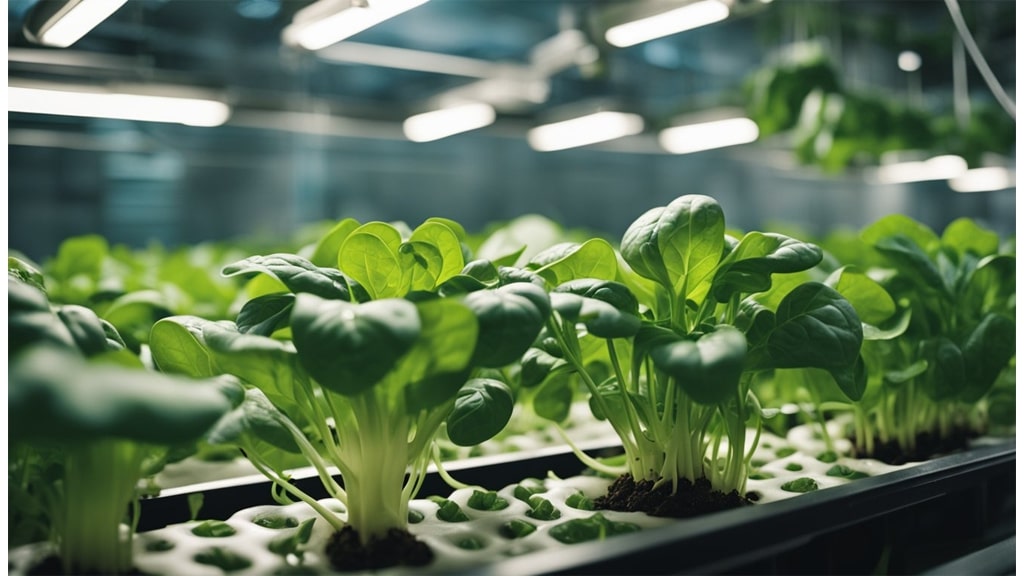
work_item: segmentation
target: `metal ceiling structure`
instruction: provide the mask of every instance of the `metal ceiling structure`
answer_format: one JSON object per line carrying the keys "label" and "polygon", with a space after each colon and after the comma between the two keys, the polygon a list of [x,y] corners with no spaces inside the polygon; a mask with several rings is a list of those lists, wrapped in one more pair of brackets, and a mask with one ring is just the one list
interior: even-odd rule
{"label": "metal ceiling structure", "polygon": [[[942,1],[821,0],[816,2],[736,0],[727,21],[621,50],[608,44],[602,35],[610,23],[646,3],[621,0],[434,0],[316,53],[282,45],[281,32],[297,12],[312,3],[308,0],[131,0],[71,48],[57,49],[34,45],[23,32],[25,20],[42,0],[13,0],[8,3],[8,80],[41,79],[80,83],[156,83],[208,89],[233,105],[237,124],[302,121],[302,116],[258,116],[261,112],[326,114],[346,119],[392,123],[431,106],[443,97],[459,95],[492,100],[501,120],[534,121],[561,107],[583,102],[613,103],[642,115],[652,124],[663,123],[675,113],[699,107],[741,103],[740,90],[750,74],[786,42],[800,39],[825,9],[833,18],[834,38],[852,53],[861,49],[867,34],[924,47],[926,89],[949,92],[952,72],[939,66],[950,49],[935,39],[950,36],[952,29]],[[1016,36],[1011,18],[1009,30],[999,17],[1013,2],[971,1],[966,5],[984,28],[985,49],[1001,56],[994,64],[1004,80],[1012,83],[1016,59],[1003,57]],[[854,54],[856,68],[848,71],[883,90],[900,86],[891,57],[884,64]],[[879,59],[898,49],[874,49]],[[856,30],[870,23],[877,31]],[[11,117],[12,126],[28,119]],[[354,121],[353,131],[367,128]]]}

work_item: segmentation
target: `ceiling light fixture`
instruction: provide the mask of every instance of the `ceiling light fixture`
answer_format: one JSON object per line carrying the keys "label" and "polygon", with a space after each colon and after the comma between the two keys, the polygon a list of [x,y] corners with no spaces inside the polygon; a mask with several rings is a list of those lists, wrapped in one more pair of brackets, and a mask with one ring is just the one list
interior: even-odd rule
{"label": "ceiling light fixture", "polygon": [[177,123],[193,126],[211,127],[223,124],[230,116],[230,107],[225,103],[211,99],[113,91],[102,91],[84,88],[76,89],[28,86],[8,86],[8,111],[13,112],[160,122]]}
{"label": "ceiling light fixture", "polygon": [[485,127],[493,123],[496,117],[495,109],[487,103],[467,103],[459,105],[414,115],[406,119],[403,124],[403,130],[407,138],[415,142],[428,142],[448,137],[457,134]]}
{"label": "ceiling light fixture", "polygon": [[956,178],[967,171],[967,163],[962,157],[955,155],[941,155],[922,160],[916,160],[896,162],[886,162],[884,157],[882,165],[878,167],[875,174],[877,181],[884,184],[907,183]]}
{"label": "ceiling light fixture", "polygon": [[539,151],[555,151],[594,144],[640,133],[644,128],[644,120],[637,114],[609,111],[601,111],[588,115],[536,127],[529,131],[527,137],[531,147]]}
{"label": "ceiling light fixture", "polygon": [[612,45],[618,47],[627,47],[717,22],[726,19],[730,14],[729,6],[718,0],[702,0],[683,6],[611,27],[605,32],[605,39]]}
{"label": "ceiling light fixture", "polygon": [[44,45],[64,48],[72,45],[110,16],[125,4],[128,0],[40,0],[28,15],[23,29],[26,37],[35,42]]}
{"label": "ceiling light fixture", "polygon": [[1005,167],[992,166],[970,169],[960,175],[950,179],[949,184],[954,191],[965,193],[972,192],[981,192],[1001,190],[1015,187],[1015,172]]}
{"label": "ceiling light fixture", "polygon": [[290,46],[298,46],[312,51],[322,49],[423,4],[429,0],[320,0],[296,13],[291,23],[282,32],[282,42]]}
{"label": "ceiling light fixture", "polygon": [[675,154],[683,154],[755,142],[760,134],[757,124],[749,118],[741,117],[732,118],[696,123],[672,127],[662,130],[658,136],[659,144],[666,150]]}

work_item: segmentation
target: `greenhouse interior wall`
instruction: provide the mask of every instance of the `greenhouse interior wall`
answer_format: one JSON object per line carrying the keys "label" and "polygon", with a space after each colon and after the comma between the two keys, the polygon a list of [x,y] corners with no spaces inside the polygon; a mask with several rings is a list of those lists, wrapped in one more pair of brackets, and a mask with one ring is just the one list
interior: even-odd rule
{"label": "greenhouse interior wall", "polygon": [[[10,145],[9,244],[38,259],[54,253],[61,239],[78,234],[101,233],[112,242],[141,247],[154,240],[170,246],[251,236],[286,237],[305,224],[351,217],[360,221],[399,220],[414,225],[433,215],[453,218],[475,232],[489,224],[524,214],[540,214],[572,227],[582,227],[616,239],[638,213],[684,194],[708,194],[721,201],[730,226],[742,230],[761,229],[778,223],[816,236],[837,228],[858,229],[886,214],[903,213],[940,230],[957,217],[973,217],[1005,235],[1015,231],[1015,189],[969,195],[952,191],[944,181],[881,185],[865,182],[859,176],[825,177],[808,169],[782,169],[766,159],[780,159],[783,153],[711,151],[689,156],[594,150],[569,150],[553,156],[531,150],[521,139],[474,134],[429,146],[401,141],[288,136],[243,129],[209,136],[189,133],[189,128],[110,125],[91,139],[152,142],[156,150],[82,150]],[[188,140],[189,146],[168,144]]]}

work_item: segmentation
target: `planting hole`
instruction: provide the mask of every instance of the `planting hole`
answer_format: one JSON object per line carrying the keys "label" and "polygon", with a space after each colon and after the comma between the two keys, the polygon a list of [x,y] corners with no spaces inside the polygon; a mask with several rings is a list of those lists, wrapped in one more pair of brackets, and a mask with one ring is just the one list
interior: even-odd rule
{"label": "planting hole", "polygon": [[868,477],[869,475],[863,472],[853,470],[846,466],[837,464],[829,469],[825,474],[829,476],[845,478],[851,480]]}
{"label": "planting hole", "polygon": [[572,508],[580,510],[590,511],[594,510],[593,502],[581,492],[577,491],[566,498],[566,505]]}
{"label": "planting hole", "polygon": [[408,522],[411,524],[416,524],[421,522],[425,519],[425,515],[421,512],[414,510],[410,509],[407,514]]}
{"label": "planting hole", "polygon": [[788,492],[801,493],[805,493],[817,490],[819,485],[811,478],[804,477],[785,483],[781,486],[781,489]]}
{"label": "planting hole", "polygon": [[754,480],[766,480],[774,478],[774,474],[758,470],[751,473],[747,478]]}
{"label": "planting hole", "polygon": [[803,466],[801,464],[797,463],[790,463],[786,465],[786,470],[795,472],[797,471],[801,471],[803,470]]}
{"label": "planting hole", "polygon": [[227,537],[234,535],[237,531],[225,522],[217,520],[207,520],[192,528],[191,532],[196,536],[216,538]]}
{"label": "planting hole", "polygon": [[832,451],[825,451],[817,456],[817,460],[824,463],[833,463],[837,461],[839,457],[838,454]]}
{"label": "planting hole", "polygon": [[430,500],[435,502],[439,507],[436,515],[438,519],[448,522],[463,522],[469,520],[468,516],[462,511],[460,506],[456,502],[438,497],[431,497]]}
{"label": "planting hole", "polygon": [[147,552],[165,552],[174,549],[175,545],[173,542],[165,539],[152,539],[154,540],[147,541],[144,548]]}
{"label": "planting hole", "polygon": [[243,570],[250,567],[252,563],[250,560],[231,551],[220,547],[214,547],[197,553],[193,558],[197,563],[214,566],[219,568],[225,572],[233,572]]}
{"label": "planting hole", "polygon": [[778,449],[775,453],[778,458],[784,458],[793,454],[796,453],[796,449],[789,447],[785,447]]}
{"label": "planting hole", "polygon": [[273,529],[281,529],[298,527],[299,523],[295,518],[272,513],[266,513],[256,516],[253,520],[254,523],[260,526]]}
{"label": "planting hole", "polygon": [[528,478],[519,483],[514,490],[514,496],[521,501],[529,503],[532,496],[536,494],[545,492],[546,488],[541,480],[533,478]]}
{"label": "planting hole", "polygon": [[504,537],[510,539],[516,539],[524,537],[532,533],[536,530],[536,526],[531,523],[518,519],[514,519],[502,525],[499,529],[499,534]]}
{"label": "planting hole", "polygon": [[631,523],[610,521],[601,514],[597,513],[587,518],[571,520],[552,527],[549,533],[551,537],[565,544],[574,544],[587,541],[602,540],[608,537],[641,530],[639,526]]}
{"label": "planting hole", "polygon": [[505,499],[501,497],[494,491],[484,491],[474,490],[467,503],[470,508],[483,511],[495,511],[504,509],[509,506],[509,502]]}
{"label": "planting hole", "polygon": [[465,550],[480,550],[486,548],[488,544],[485,539],[475,536],[466,536],[468,537],[463,537],[454,541],[454,544],[458,547]]}
{"label": "planting hole", "polygon": [[525,515],[538,520],[554,520],[560,518],[561,513],[550,501],[539,496],[532,496],[529,501],[532,510],[527,511]]}

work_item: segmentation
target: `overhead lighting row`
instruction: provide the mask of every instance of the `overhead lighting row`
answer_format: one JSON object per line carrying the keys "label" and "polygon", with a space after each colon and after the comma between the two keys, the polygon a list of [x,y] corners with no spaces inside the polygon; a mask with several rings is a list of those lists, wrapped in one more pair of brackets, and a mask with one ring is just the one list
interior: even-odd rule
{"label": "overhead lighting row", "polygon": [[[8,84],[8,111],[177,123],[194,126],[216,126],[225,123],[232,112],[229,106],[214,98],[195,98],[153,93],[152,87],[144,93],[108,90],[20,86]],[[429,0],[319,0],[296,13],[292,22],[281,32],[284,44],[313,51],[323,49],[427,2]],[[537,151],[555,151],[605,142],[642,133],[645,127],[640,115],[614,111],[600,111],[535,127],[526,134],[529,145]],[[946,179],[954,190],[967,193],[1015,186],[1014,171],[1000,167],[968,169],[966,162],[958,156],[945,155],[912,162],[884,163],[875,173],[880,183],[901,183]],[[123,6],[128,0],[66,0],[43,4],[31,14],[24,33],[39,44],[57,47],[70,46]],[[725,0],[699,0],[683,4],[666,2],[666,10],[611,27],[604,37],[612,46],[627,47],[727,19],[731,11]],[[669,127],[658,134],[659,145],[669,153],[682,154],[749,143],[758,140],[758,126],[747,117],[735,117]],[[485,127],[496,121],[495,107],[483,102],[466,102],[411,116],[403,124],[403,133],[414,142],[426,142]],[[912,67],[909,56],[901,54],[901,67]]]}

